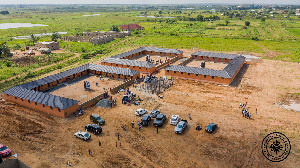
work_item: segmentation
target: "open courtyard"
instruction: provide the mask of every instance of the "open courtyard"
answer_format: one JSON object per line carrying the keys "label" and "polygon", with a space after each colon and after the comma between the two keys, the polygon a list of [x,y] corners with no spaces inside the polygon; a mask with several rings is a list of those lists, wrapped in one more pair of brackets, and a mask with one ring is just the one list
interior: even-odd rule
{"label": "open courtyard", "polygon": [[[109,91],[109,89],[119,85],[123,83],[124,81],[122,80],[106,78],[106,77],[103,78],[102,76],[101,81],[99,76],[87,76],[83,77],[57,87],[48,91],[47,93],[54,95],[72,99],[74,100],[78,100],[80,104],[90,99],[91,99],[104,92],[104,89]],[[90,83],[90,90],[86,91],[84,88],[84,81],[89,81]],[[98,83],[98,86],[96,86],[96,83]]]}
{"label": "open courtyard", "polygon": [[[205,64],[205,68],[210,69],[218,70],[222,70],[229,64],[225,63],[217,62],[212,62],[206,61]],[[194,60],[196,59],[193,60],[184,66],[192,67],[196,67],[200,68],[201,62],[204,62],[201,60]]]}

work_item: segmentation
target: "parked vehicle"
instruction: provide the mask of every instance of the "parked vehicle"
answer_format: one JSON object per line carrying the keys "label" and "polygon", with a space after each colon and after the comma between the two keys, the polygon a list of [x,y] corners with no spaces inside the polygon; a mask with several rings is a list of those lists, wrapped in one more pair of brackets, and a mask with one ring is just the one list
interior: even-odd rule
{"label": "parked vehicle", "polygon": [[207,126],[205,130],[207,131],[205,132],[212,133],[214,130],[215,132],[216,127],[217,129],[217,124],[215,123],[209,123],[209,125]]}
{"label": "parked vehicle", "polygon": [[151,111],[150,115],[152,118],[156,118],[159,113],[160,115],[160,111],[158,110],[152,110],[152,113]]}
{"label": "parked vehicle", "polygon": [[77,138],[79,138],[86,141],[87,140],[92,136],[86,132],[82,132],[80,131],[78,132],[77,132],[73,135]]}
{"label": "parked vehicle", "polygon": [[150,124],[151,120],[151,116],[147,114],[146,115],[145,114],[141,120],[141,124],[144,126],[148,126]]}
{"label": "parked vehicle", "polygon": [[11,155],[11,150],[2,144],[0,144],[0,153],[2,157],[5,157],[9,155],[10,153]]}
{"label": "parked vehicle", "polygon": [[134,113],[138,116],[139,116],[143,115],[147,113],[147,110],[145,109],[139,108],[141,109],[136,109],[138,110]]}
{"label": "parked vehicle", "polygon": [[175,133],[180,134],[185,130],[188,124],[188,121],[186,120],[181,120],[177,125],[174,130]]}
{"label": "parked vehicle", "polygon": [[179,115],[172,115],[172,116],[170,120],[170,124],[173,125],[177,125],[179,121]]}
{"label": "parked vehicle", "polygon": [[158,114],[156,118],[153,123],[153,124],[155,127],[159,127],[162,126],[166,119],[166,114]]}
{"label": "parked vehicle", "polygon": [[79,113],[77,114],[82,115],[84,114],[84,110],[82,110],[81,107],[78,111]]}
{"label": "parked vehicle", "polygon": [[90,117],[90,120],[95,123],[99,125],[101,125],[105,124],[105,120],[100,117],[100,116],[96,114],[92,114]]}
{"label": "parked vehicle", "polygon": [[100,134],[102,131],[102,129],[99,125],[95,124],[89,124],[85,126],[85,130],[91,132],[96,135],[96,134]]}

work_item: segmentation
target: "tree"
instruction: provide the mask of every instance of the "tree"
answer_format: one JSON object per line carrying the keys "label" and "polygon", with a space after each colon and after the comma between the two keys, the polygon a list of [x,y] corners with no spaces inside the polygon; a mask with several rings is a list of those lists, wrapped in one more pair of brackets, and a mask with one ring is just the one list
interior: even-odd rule
{"label": "tree", "polygon": [[119,31],[119,29],[116,25],[112,25],[111,30],[112,31]]}
{"label": "tree", "polygon": [[245,21],[245,25],[248,26],[250,26],[250,21]]}
{"label": "tree", "polygon": [[30,42],[32,42],[34,46],[34,43],[38,41],[39,39],[40,38],[32,34],[30,34]]}
{"label": "tree", "polygon": [[159,11],[159,14],[163,14],[163,12],[161,11]]}
{"label": "tree", "polygon": [[4,43],[1,43],[0,46],[0,57],[4,57],[9,56],[11,55],[10,50],[7,45],[5,41]]}
{"label": "tree", "polygon": [[57,33],[53,33],[51,37],[53,39],[51,40],[57,42],[57,40],[61,38],[61,35],[60,34],[56,32]]}
{"label": "tree", "polygon": [[265,18],[261,18],[261,21],[264,22],[265,22]]}
{"label": "tree", "polygon": [[230,20],[227,20],[225,21],[226,25],[227,27],[230,22],[228,21]]}
{"label": "tree", "polygon": [[1,11],[0,14],[6,15],[10,13],[7,11]]}
{"label": "tree", "polygon": [[204,19],[203,15],[198,15],[197,18],[197,20],[203,22],[204,21],[203,17]]}

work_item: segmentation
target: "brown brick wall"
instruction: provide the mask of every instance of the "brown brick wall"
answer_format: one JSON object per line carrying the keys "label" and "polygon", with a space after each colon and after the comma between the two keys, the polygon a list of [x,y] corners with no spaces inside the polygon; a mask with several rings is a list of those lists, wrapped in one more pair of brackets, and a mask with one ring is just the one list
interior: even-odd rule
{"label": "brown brick wall", "polygon": [[222,79],[221,77],[216,77],[215,75],[212,79],[212,76],[205,75],[207,76],[205,77],[204,75],[200,75],[200,73],[197,77],[196,74],[194,74],[190,73],[190,74],[183,72],[184,73],[178,72],[174,73],[174,71],[169,71],[165,70],[165,74],[170,76],[179,78],[193,80],[206,82],[220,84],[224,84],[229,85],[231,83],[231,79],[230,78],[226,78]]}
{"label": "brown brick wall", "polygon": [[59,110],[58,108],[52,107],[52,110],[49,105],[48,107],[47,105],[43,106],[43,104],[37,103],[36,105],[34,101],[27,102],[29,101],[25,99],[24,98],[22,102],[21,98],[19,98],[15,99],[15,97],[10,95],[5,94],[4,97],[5,100],[15,102],[23,106],[40,111],[50,114],[60,117],[64,118],[66,117],[65,113],[67,113],[67,116],[72,115],[72,113],[77,111],[78,109],[78,104],[76,104],[64,110]]}

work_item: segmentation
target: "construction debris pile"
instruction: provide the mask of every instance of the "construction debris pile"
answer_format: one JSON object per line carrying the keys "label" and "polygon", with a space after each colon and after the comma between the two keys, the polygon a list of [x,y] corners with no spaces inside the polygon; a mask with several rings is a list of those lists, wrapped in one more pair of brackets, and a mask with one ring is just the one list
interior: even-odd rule
{"label": "construction debris pile", "polygon": [[154,76],[149,76],[145,78],[145,84],[140,85],[139,90],[140,91],[142,91],[153,94],[157,94],[157,95],[163,92],[171,86],[173,85],[173,80],[169,80],[165,77],[158,78]]}

